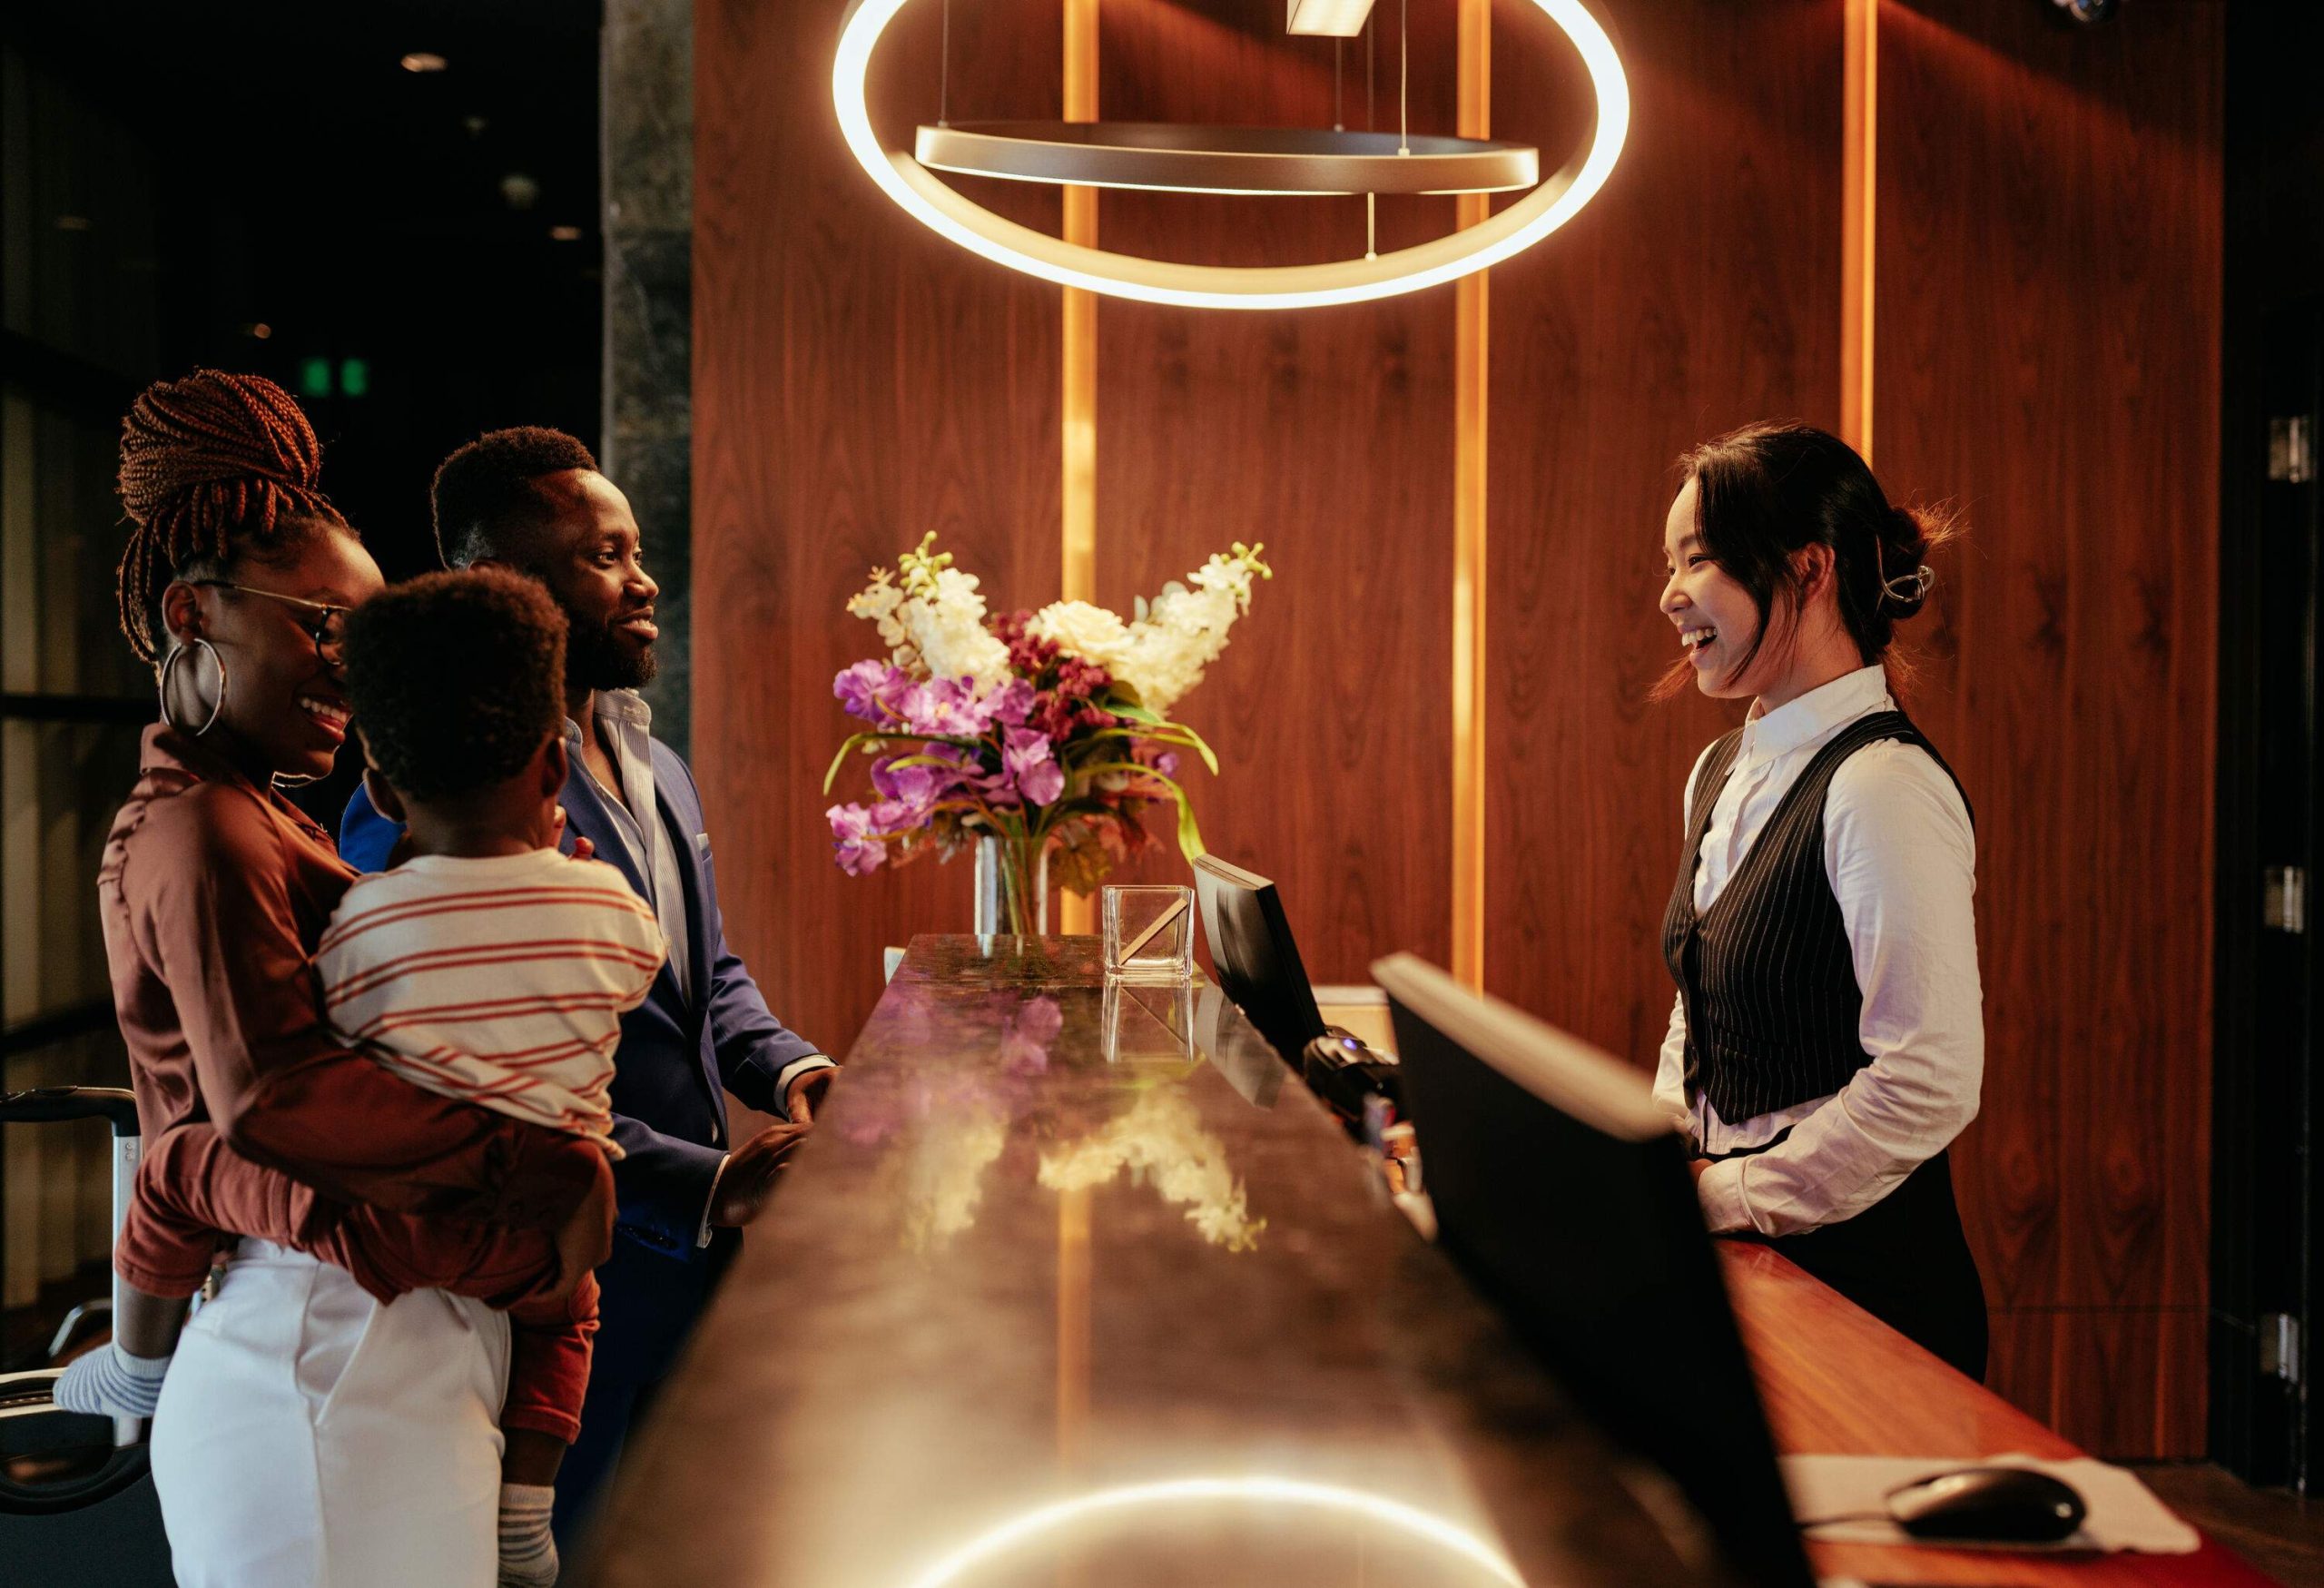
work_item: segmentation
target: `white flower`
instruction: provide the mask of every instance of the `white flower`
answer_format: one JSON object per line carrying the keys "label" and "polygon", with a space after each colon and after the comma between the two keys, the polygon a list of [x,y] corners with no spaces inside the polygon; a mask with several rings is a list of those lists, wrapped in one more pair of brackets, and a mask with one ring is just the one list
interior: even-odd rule
{"label": "white flower", "polygon": [[875,570],[872,584],[847,602],[848,611],[875,622],[894,666],[934,678],[972,678],[981,693],[1006,679],[1008,647],[985,628],[985,605],[976,577],[946,566],[929,567],[924,557],[919,567],[908,569],[906,587],[898,587],[885,570]]}
{"label": "white flower", "polygon": [[912,645],[934,678],[972,678],[982,691],[1004,680],[1008,671],[1008,647],[986,628],[986,605],[979,591],[977,577],[949,567],[936,572],[932,594],[905,602],[899,611]]}
{"label": "white flower", "polygon": [[1130,646],[1132,631],[1115,612],[1082,601],[1060,601],[1043,607],[1027,626],[1034,636],[1055,642],[1069,654],[1111,669]]}
{"label": "white flower", "polygon": [[1135,690],[1145,707],[1162,715],[1202,681],[1206,666],[1224,652],[1234,620],[1248,610],[1255,577],[1272,577],[1257,553],[1263,548],[1237,546],[1228,554],[1216,554],[1188,577],[1193,588],[1170,583],[1134,622],[1126,624],[1113,612],[1082,602],[1059,602],[1041,609],[1029,626],[1033,635],[1057,642],[1067,651],[1106,667],[1114,676]]}

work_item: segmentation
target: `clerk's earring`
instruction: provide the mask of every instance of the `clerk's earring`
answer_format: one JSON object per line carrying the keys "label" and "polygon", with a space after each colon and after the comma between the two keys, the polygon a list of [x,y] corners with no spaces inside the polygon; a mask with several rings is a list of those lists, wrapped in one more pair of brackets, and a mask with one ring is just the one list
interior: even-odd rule
{"label": "clerk's earring", "polygon": [[[214,646],[202,637],[196,636],[172,648],[162,664],[159,685],[160,704],[162,719],[172,728],[199,737],[207,734],[216,724],[226,700],[228,678],[225,664]],[[187,728],[173,718],[171,705],[171,683],[174,668],[182,659],[196,647],[208,653],[218,676],[218,692],[208,715],[199,727]]]}

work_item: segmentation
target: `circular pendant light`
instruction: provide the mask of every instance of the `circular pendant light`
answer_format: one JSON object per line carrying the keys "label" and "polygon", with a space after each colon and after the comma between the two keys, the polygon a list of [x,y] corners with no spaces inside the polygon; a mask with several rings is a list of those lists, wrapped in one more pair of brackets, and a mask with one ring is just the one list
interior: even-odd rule
{"label": "circular pendant light", "polygon": [[1272,196],[1313,194],[1494,192],[1532,188],[1539,182],[1538,152],[1529,145],[1470,139],[1274,127],[1189,126],[1175,123],[1107,122],[977,122],[919,126],[913,155],[923,167],[954,173],[1041,182],[1187,192]]}
{"label": "circular pendant light", "polygon": [[[872,180],[907,212],[951,242],[994,261],[1050,281],[1114,296],[1186,307],[1246,309],[1304,308],[1377,299],[1434,286],[1490,267],[1532,245],[1571,219],[1605,184],[1626,137],[1630,112],[1628,84],[1611,41],[1581,0],[1531,0],[1566,35],[1583,61],[1596,97],[1595,124],[1584,147],[1561,170],[1494,216],[1442,238],[1376,256],[1326,263],[1267,267],[1226,267],[1172,263],[1075,244],[1007,220],[958,193],[914,155],[883,150],[872,126],[864,91],[869,64],[880,38],[908,0],[852,0],[842,25],[832,75],[834,104],[844,141]],[[1122,162],[1142,155],[1187,159],[1188,149],[1140,151],[1119,142],[1095,143],[1084,135],[1076,159]],[[981,173],[1095,185],[1175,185],[1092,182],[1087,176],[994,172],[977,165]],[[993,158],[992,143],[972,150],[938,139],[931,152]],[[1020,150],[998,152],[1000,159],[1055,164],[1060,156]],[[990,124],[921,130],[990,138]],[[1206,129],[1215,139],[1228,140],[1257,129]],[[1300,192],[1417,191],[1399,188],[1302,188]],[[1478,158],[1474,140],[1437,140],[1473,145],[1465,158]],[[1137,123],[1074,123],[1093,130]],[[1232,154],[1224,143],[1200,154]],[[1237,191],[1205,184],[1192,191]]]}

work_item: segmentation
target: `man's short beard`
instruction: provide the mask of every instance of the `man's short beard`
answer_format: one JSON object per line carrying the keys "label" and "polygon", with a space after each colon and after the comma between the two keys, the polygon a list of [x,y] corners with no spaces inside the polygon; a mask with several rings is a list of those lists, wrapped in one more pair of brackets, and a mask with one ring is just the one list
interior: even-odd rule
{"label": "man's short beard", "polygon": [[607,622],[587,629],[576,625],[567,635],[566,673],[567,687],[590,691],[641,688],[655,676],[658,660],[651,645],[640,650],[634,649],[615,636],[613,623]]}

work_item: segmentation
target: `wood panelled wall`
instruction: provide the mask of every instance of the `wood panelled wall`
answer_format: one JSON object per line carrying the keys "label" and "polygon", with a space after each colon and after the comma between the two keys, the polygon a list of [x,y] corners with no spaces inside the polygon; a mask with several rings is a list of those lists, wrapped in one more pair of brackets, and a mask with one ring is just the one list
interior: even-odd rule
{"label": "wood panelled wall", "polygon": [[[2201,1441],[2219,257],[2221,21],[2213,0],[2143,0],[2104,30],[2056,28],[2034,0],[1919,0],[1878,8],[1876,469],[1900,498],[1956,500],[1972,535],[1948,559],[1912,704],[1977,801],[1990,1062],[1984,1115],[1957,1152],[1965,1204],[1995,1307],[1995,1385],[2075,1439],[2116,1455],[2192,1455]],[[1842,0],[1604,0],[1635,94],[1632,140],[1609,188],[1562,232],[1493,273],[1490,319],[1486,985],[1644,1064],[1670,1005],[1655,936],[1675,865],[1686,768],[1729,717],[1699,698],[1652,707],[1644,692],[1676,652],[1655,607],[1671,459],[1690,442],[1759,416],[1840,422]],[[877,993],[879,946],[965,922],[968,878],[932,867],[852,881],[831,866],[819,780],[843,728],[828,680],[872,640],[840,607],[869,568],[936,528],[1001,607],[1052,599],[1059,581],[1059,293],[950,248],[893,209],[853,166],[832,125],[827,73],[841,6],[697,0],[695,760],[718,835],[729,932],[788,1021],[842,1050]],[[1103,301],[1098,329],[1097,591],[1121,607],[1234,539],[1265,540],[1279,573],[1186,714],[1218,745],[1226,774],[1196,793],[1211,845],[1279,878],[1316,979],[1357,981],[1374,954],[1405,946],[1443,962],[1451,941],[1452,291],[1292,315],[1199,314]],[[1101,0],[1099,113],[1127,119],[1330,121],[1332,46],[1283,37],[1278,0]],[[1206,261],[1344,256],[1362,247],[1359,205],[1104,193],[1104,245]],[[1055,0],[982,0],[953,6],[952,115],[1059,114],[1059,29]],[[1581,132],[1586,93],[1570,52],[1529,5],[1494,8],[1493,132],[1562,151]],[[893,142],[933,113],[939,5],[910,7],[883,48],[874,94]],[[1413,126],[1452,129],[1452,4],[1413,4]],[[1382,203],[1383,246],[1451,224],[1449,200]],[[982,183],[977,196],[1030,224],[1057,225],[1054,192]],[[1394,124],[1394,8],[1384,1],[1372,113]],[[1364,125],[1362,46],[1347,51],[1344,119]]]}
{"label": "wood panelled wall", "polygon": [[2204,1435],[2221,261],[2224,7],[2206,0],[2145,0],[2106,29],[2058,30],[2034,6],[1922,0],[1883,9],[1875,445],[1883,478],[1957,500],[1971,537],[1948,567],[1915,713],[1972,792],[1978,815],[1981,952],[1990,1047],[1983,1114],[1961,1153],[1964,1202],[1994,1311],[1996,1386],[2046,1419],[2109,1451],[2201,1454]]}

